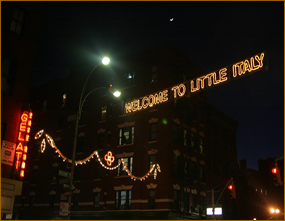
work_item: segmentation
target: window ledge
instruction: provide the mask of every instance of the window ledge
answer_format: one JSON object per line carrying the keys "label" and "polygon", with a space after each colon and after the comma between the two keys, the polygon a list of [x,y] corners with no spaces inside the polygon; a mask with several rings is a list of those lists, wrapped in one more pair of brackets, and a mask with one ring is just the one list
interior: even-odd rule
{"label": "window ledge", "polygon": [[156,143],[157,143],[157,140],[152,140],[154,141],[148,141],[149,144]]}
{"label": "window ledge", "polygon": [[133,142],[132,144],[118,145],[116,146],[118,147],[122,147],[133,146],[134,144]]}

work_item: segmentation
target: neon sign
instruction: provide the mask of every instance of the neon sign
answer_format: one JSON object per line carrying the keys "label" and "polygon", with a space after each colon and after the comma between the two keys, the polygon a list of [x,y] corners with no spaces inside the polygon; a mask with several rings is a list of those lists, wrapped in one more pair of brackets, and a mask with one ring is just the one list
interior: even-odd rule
{"label": "neon sign", "polygon": [[24,172],[26,165],[27,153],[28,149],[27,144],[29,140],[30,136],[29,137],[30,131],[30,130],[32,123],[33,112],[24,111],[22,115],[21,116],[21,122],[19,128],[18,138],[16,150],[16,158],[15,169],[19,172],[20,176],[20,177],[24,177]]}
{"label": "neon sign", "polygon": [[133,100],[125,104],[125,114],[131,113],[147,109],[152,107],[156,105],[164,103],[173,99],[181,98],[188,94],[204,90],[228,81],[236,79],[245,75],[249,73],[257,71],[262,69],[268,65],[264,64],[267,60],[265,52],[261,53],[256,55],[242,61],[236,63],[230,66],[225,67],[221,69],[182,83],[155,93],[139,98]]}
{"label": "neon sign", "polygon": [[108,166],[111,166],[115,159],[113,155],[112,157],[112,152],[110,151],[108,151],[107,154],[105,154],[104,158]]}

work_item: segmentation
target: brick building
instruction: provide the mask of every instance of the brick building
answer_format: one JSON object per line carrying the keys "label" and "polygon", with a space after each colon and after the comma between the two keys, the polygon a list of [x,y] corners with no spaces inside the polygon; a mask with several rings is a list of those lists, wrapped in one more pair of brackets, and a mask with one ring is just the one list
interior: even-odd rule
{"label": "brick building", "polygon": [[37,49],[37,44],[39,37],[41,21],[44,4],[40,2],[36,3],[20,2],[1,2],[1,142],[2,146],[1,165],[1,181],[2,185],[1,198],[2,203],[1,208],[2,218],[11,217],[13,212],[13,208],[14,196],[21,193],[22,187],[18,171],[15,170],[15,166],[16,160],[14,159],[16,146],[19,140],[18,135],[22,112],[29,110],[29,98],[31,79],[33,72]]}
{"label": "brick building", "polygon": [[[97,68],[89,80],[86,92],[98,87],[109,87],[110,83],[115,88],[121,88],[122,96],[118,98],[113,97],[106,89],[98,90],[90,95],[84,105],[79,127],[76,160],[84,160],[97,151],[100,158],[95,157],[75,167],[71,219],[206,219],[206,207],[212,205],[211,189],[224,184],[231,178],[235,178],[237,169],[236,134],[237,123],[220,111],[206,103],[206,91],[185,96],[179,99],[170,99],[158,105],[149,106],[143,110],[126,114],[125,109],[127,103],[135,98],[149,96],[145,100],[155,93],[202,75],[204,73],[184,55],[170,45],[140,52],[113,61],[113,65]],[[84,65],[72,69],[69,79],[55,80],[33,91],[31,101],[34,117],[32,132],[34,136],[39,130],[44,129],[43,136],[34,141],[29,151],[27,174],[25,178],[23,196],[18,198],[17,207],[24,219],[51,219],[62,214],[61,202],[66,202],[68,191],[65,187],[69,180],[61,172],[70,170],[71,165],[67,160],[63,161],[63,157],[71,158],[74,134],[75,116],[78,106],[79,97],[85,80],[92,66]],[[235,218],[236,205],[225,191],[220,198],[219,203],[224,208],[224,218]],[[45,133],[50,134],[60,152],[48,145],[41,154],[41,143]],[[110,150],[115,161],[109,167],[104,159]],[[154,164],[157,170],[157,163],[162,171],[151,172],[148,177],[144,176]],[[109,168],[121,164],[117,169],[106,170],[99,161]],[[217,199],[222,192],[216,192]]]}

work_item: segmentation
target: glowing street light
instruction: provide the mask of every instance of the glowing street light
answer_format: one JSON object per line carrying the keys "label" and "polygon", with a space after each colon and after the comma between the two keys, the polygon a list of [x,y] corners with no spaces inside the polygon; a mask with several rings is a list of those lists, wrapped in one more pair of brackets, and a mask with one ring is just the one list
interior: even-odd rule
{"label": "glowing street light", "polygon": [[[75,188],[73,185],[74,172],[75,160],[78,133],[79,121],[80,120],[83,106],[88,96],[95,91],[101,89],[109,89],[105,87],[99,87],[92,90],[86,94],[84,98],[83,97],[84,92],[88,81],[91,75],[97,67],[101,65],[101,64],[106,65],[110,63],[110,59],[108,57],[104,57],[100,63],[93,67],[93,68],[87,77],[84,84],[80,97],[78,109],[76,116],[75,129],[73,146],[72,153],[72,158],[71,175],[70,179],[69,188],[70,194],[68,200],[69,207],[68,214],[68,219],[70,219],[71,211],[71,202],[72,192]],[[109,90],[115,97],[119,97],[121,93],[117,91],[113,92],[112,92]]]}
{"label": "glowing street light", "polygon": [[108,57],[104,57],[102,60],[102,64],[107,65],[110,63],[110,59]]}

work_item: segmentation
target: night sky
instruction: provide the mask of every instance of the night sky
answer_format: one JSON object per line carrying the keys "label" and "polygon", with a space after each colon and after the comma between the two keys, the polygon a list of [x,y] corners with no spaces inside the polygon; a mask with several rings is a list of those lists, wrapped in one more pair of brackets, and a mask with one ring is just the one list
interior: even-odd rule
{"label": "night sky", "polygon": [[33,86],[38,86],[55,78],[67,77],[72,66],[86,62],[98,63],[101,56],[109,55],[112,63],[117,57],[141,50],[150,49],[170,42],[207,73],[214,71],[265,51],[268,55],[269,69],[256,72],[237,80],[226,83],[208,90],[208,102],[214,105],[239,123],[237,134],[238,160],[247,159],[247,167],[258,170],[258,159],[267,159],[267,157],[279,157],[284,156],[284,2],[264,2],[140,2],[86,2],[47,2],[43,19],[40,43],[33,82]]}

